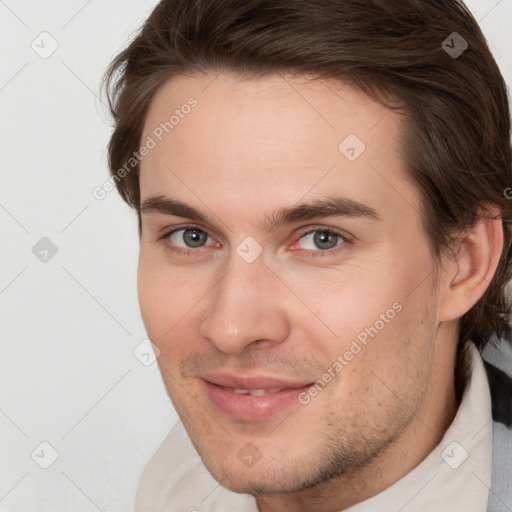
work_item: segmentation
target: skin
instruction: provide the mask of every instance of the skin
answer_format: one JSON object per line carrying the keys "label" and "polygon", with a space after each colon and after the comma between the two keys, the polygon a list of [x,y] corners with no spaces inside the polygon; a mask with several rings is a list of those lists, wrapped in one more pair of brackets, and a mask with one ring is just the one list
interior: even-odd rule
{"label": "skin", "polygon": [[[433,282],[434,263],[421,222],[419,193],[406,178],[406,167],[399,150],[401,132],[400,117],[339,80],[313,81],[306,77],[273,76],[246,80],[225,73],[215,77],[196,74],[167,81],[152,101],[141,140],[193,95],[199,103],[142,161],[140,175],[141,203],[153,196],[172,197],[202,210],[209,220],[205,222],[143,210],[138,280],[140,306],[148,335],[161,352],[158,362],[167,391],[192,441],[212,476],[232,491],[256,495],[260,511],[340,510],[362,501],[387,488],[420,463],[439,442],[458,409],[453,384],[457,336],[456,321],[481,297],[497,266],[503,242],[500,220],[483,220],[460,237],[460,244],[444,259],[437,288]],[[359,335],[397,302],[402,308],[306,406],[298,402],[262,421],[242,421],[223,414],[207,399],[199,376],[204,372],[222,370],[247,375],[262,375],[316,382]],[[266,228],[262,225],[275,210],[342,194],[376,210],[380,219],[350,216],[324,217]],[[352,163],[337,148],[348,134],[356,134],[367,149]],[[247,263],[235,250],[248,235],[254,238],[264,251],[253,263]],[[236,455],[250,441],[262,455],[253,467],[245,466]],[[327,230],[338,231],[334,249],[316,244],[311,234]],[[190,231],[167,232],[190,225],[206,234],[203,245],[190,247]],[[171,247],[190,251],[178,255]]]}

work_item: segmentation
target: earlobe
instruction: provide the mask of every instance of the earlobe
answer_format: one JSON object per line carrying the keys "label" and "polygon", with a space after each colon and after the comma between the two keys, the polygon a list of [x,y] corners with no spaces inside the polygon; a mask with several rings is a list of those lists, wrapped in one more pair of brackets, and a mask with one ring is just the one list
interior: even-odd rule
{"label": "earlobe", "polygon": [[491,282],[501,257],[503,246],[503,223],[499,216],[486,216],[480,218],[474,226],[461,237],[459,247],[452,254],[450,260],[446,266],[444,284],[441,293],[439,304],[439,321],[445,321],[454,320],[461,317],[474,306],[482,296]]}

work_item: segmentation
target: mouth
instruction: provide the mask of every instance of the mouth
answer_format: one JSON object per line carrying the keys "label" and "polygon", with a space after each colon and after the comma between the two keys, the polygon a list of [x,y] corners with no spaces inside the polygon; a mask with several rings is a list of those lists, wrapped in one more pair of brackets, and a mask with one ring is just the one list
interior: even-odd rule
{"label": "mouth", "polygon": [[299,395],[308,389],[313,383],[285,381],[279,379],[262,377],[238,377],[226,375],[202,376],[202,383],[206,397],[215,410],[231,418],[252,422],[265,420],[285,410],[300,406]]}
{"label": "mouth", "polygon": [[262,396],[276,393],[282,391],[283,388],[261,389],[237,389],[228,387],[220,386],[224,389],[235,394],[243,395]]}

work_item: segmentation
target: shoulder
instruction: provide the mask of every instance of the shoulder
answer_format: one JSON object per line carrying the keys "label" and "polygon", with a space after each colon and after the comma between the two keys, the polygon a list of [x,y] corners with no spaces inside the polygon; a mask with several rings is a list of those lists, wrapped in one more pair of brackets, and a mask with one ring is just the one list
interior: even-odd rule
{"label": "shoulder", "polygon": [[498,341],[494,340],[490,341],[482,352],[482,356],[488,378],[491,397],[493,420],[504,425],[509,429],[512,429],[512,342],[503,339]]}

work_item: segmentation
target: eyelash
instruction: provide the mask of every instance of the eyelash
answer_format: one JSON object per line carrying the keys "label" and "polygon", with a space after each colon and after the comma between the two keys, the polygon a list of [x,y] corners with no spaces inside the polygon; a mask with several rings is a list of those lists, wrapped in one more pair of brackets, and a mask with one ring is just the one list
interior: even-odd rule
{"label": "eyelash", "polygon": [[[310,254],[309,257],[324,257],[333,255],[338,253],[345,248],[345,246],[352,243],[347,236],[332,228],[327,228],[319,226],[303,230],[298,237],[296,243],[303,237],[308,234],[318,232],[336,235],[342,240],[342,243],[331,249],[314,251],[310,250],[304,250]],[[173,234],[179,231],[194,230],[204,233],[209,236],[206,231],[196,226],[190,225],[186,225],[178,228],[174,228],[163,235],[157,241],[164,241],[165,245],[165,249],[170,251],[175,254],[182,255],[200,255],[202,247],[195,249],[185,249],[170,244],[166,240]]]}

